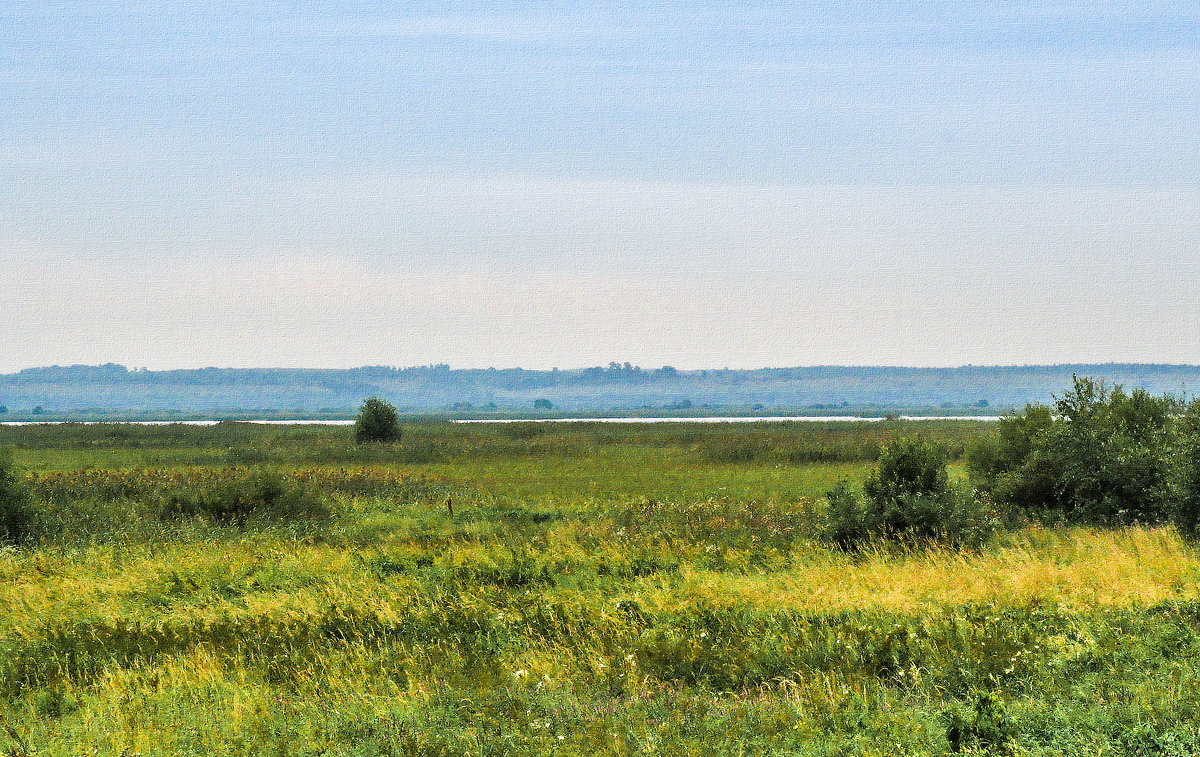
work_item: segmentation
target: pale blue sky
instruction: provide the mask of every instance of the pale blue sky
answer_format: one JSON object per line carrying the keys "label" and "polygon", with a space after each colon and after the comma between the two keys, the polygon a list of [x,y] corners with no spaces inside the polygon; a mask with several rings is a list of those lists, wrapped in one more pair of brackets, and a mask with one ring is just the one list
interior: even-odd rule
{"label": "pale blue sky", "polygon": [[1200,362],[1200,7],[1193,3],[515,3],[26,3],[0,5],[0,348],[0,371],[53,363],[117,361],[136,366],[413,364],[573,366],[622,361],[686,367],[866,363],[933,365],[1091,361]]}

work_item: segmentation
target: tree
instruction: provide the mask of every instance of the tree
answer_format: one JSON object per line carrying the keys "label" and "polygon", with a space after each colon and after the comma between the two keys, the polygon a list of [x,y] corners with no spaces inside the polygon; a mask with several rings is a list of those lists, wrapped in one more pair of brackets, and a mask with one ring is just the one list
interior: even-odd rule
{"label": "tree", "polygon": [[355,439],[356,443],[373,442],[391,442],[398,441],[401,436],[398,412],[394,406],[376,396],[372,396],[364,401],[354,425]]}
{"label": "tree", "polygon": [[542,398],[534,400],[533,407],[538,410],[553,410],[553,404],[550,400]]}

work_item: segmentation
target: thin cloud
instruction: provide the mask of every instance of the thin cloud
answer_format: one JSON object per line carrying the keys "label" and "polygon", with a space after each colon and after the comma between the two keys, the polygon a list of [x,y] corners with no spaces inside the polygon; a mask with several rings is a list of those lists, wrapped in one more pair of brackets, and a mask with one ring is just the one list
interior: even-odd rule
{"label": "thin cloud", "polygon": [[458,15],[454,16],[427,16],[399,19],[342,21],[321,29],[310,29],[304,36],[342,40],[395,39],[462,40],[519,45],[559,45],[616,38],[622,35],[619,29],[597,25],[589,18],[557,15]]}

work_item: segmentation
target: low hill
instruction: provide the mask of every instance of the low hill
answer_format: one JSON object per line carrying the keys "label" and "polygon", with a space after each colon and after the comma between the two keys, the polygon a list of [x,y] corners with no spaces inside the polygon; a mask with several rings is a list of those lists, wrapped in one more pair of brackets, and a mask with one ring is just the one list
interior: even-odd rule
{"label": "low hill", "polygon": [[824,366],[746,370],[679,370],[669,367],[651,369],[613,363],[607,366],[568,370],[456,369],[441,365],[402,368],[379,366],[350,369],[249,369],[131,370],[119,365],[47,367],[0,375],[0,404],[6,408],[4,419],[146,414],[157,416],[168,414],[232,416],[255,414],[338,416],[353,412],[367,395],[380,395],[408,413],[530,412],[538,399],[548,401],[555,411],[580,413],[658,411],[702,413],[716,410],[834,412],[862,409],[994,413],[1035,401],[1046,401],[1069,385],[1073,373],[1161,393],[1187,394],[1190,387],[1200,386],[1200,365],[1076,364],[1041,366],[969,366],[942,368]]}

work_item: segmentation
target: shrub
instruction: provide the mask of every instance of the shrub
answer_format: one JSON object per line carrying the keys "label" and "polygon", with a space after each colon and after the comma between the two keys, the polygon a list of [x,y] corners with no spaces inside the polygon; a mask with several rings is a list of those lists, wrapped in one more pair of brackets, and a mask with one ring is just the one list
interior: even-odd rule
{"label": "shrub", "polygon": [[252,520],[283,521],[326,518],[330,513],[327,503],[298,483],[285,481],[276,473],[257,471],[246,475],[233,476],[205,486],[181,487],[163,493],[159,503],[159,515],[164,518],[201,517],[219,524],[244,524]]}
{"label": "shrub", "polygon": [[394,406],[378,397],[373,396],[364,401],[354,425],[355,442],[360,444],[366,442],[391,442],[398,441],[401,436],[398,412]]}
{"label": "shrub", "polygon": [[12,467],[11,453],[6,450],[0,450],[0,543],[18,544],[27,540],[32,534],[35,514],[31,507],[27,488],[17,477]]}
{"label": "shrub", "polygon": [[833,488],[826,493],[827,505],[825,537],[843,549],[850,549],[870,537],[869,528],[867,524],[864,503],[848,481],[843,479],[838,481]]}
{"label": "shrub", "polygon": [[1200,398],[1189,403],[1178,421],[1178,440],[1172,473],[1170,514],[1173,521],[1181,532],[1193,536],[1200,534]]}
{"label": "shrub", "polygon": [[874,502],[882,504],[908,496],[938,496],[948,491],[949,485],[945,466],[948,458],[948,452],[943,445],[927,441],[920,437],[906,437],[884,447],[876,469],[869,475],[864,487],[867,497]]}
{"label": "shrub", "polygon": [[997,422],[997,434],[973,441],[967,448],[966,455],[967,468],[975,486],[1002,502],[1020,503],[1024,508],[1045,510],[1054,507],[1056,478],[1046,453],[1046,436],[1053,424],[1051,409],[1041,404],[1030,404],[1022,412],[1006,415]]}
{"label": "shrub", "polygon": [[994,533],[1001,522],[988,499],[977,497],[975,492],[951,487],[945,466],[948,453],[944,446],[917,437],[901,438],[883,449],[877,468],[870,473],[864,485],[864,496],[859,496],[847,482],[841,481],[827,493],[826,537],[843,548],[852,549],[873,538],[880,538],[916,541],[937,540],[960,546],[981,544]]}
{"label": "shrub", "polygon": [[1073,389],[1055,402],[1057,420],[1047,435],[1048,453],[1057,476],[1056,491],[1059,505],[1079,522],[1116,524],[1134,521],[1153,522],[1165,516],[1170,452],[1168,420],[1176,410],[1176,402],[1170,397],[1156,398],[1140,388],[1127,395],[1120,386],[1108,389],[1102,384],[1086,378],[1075,378]]}

